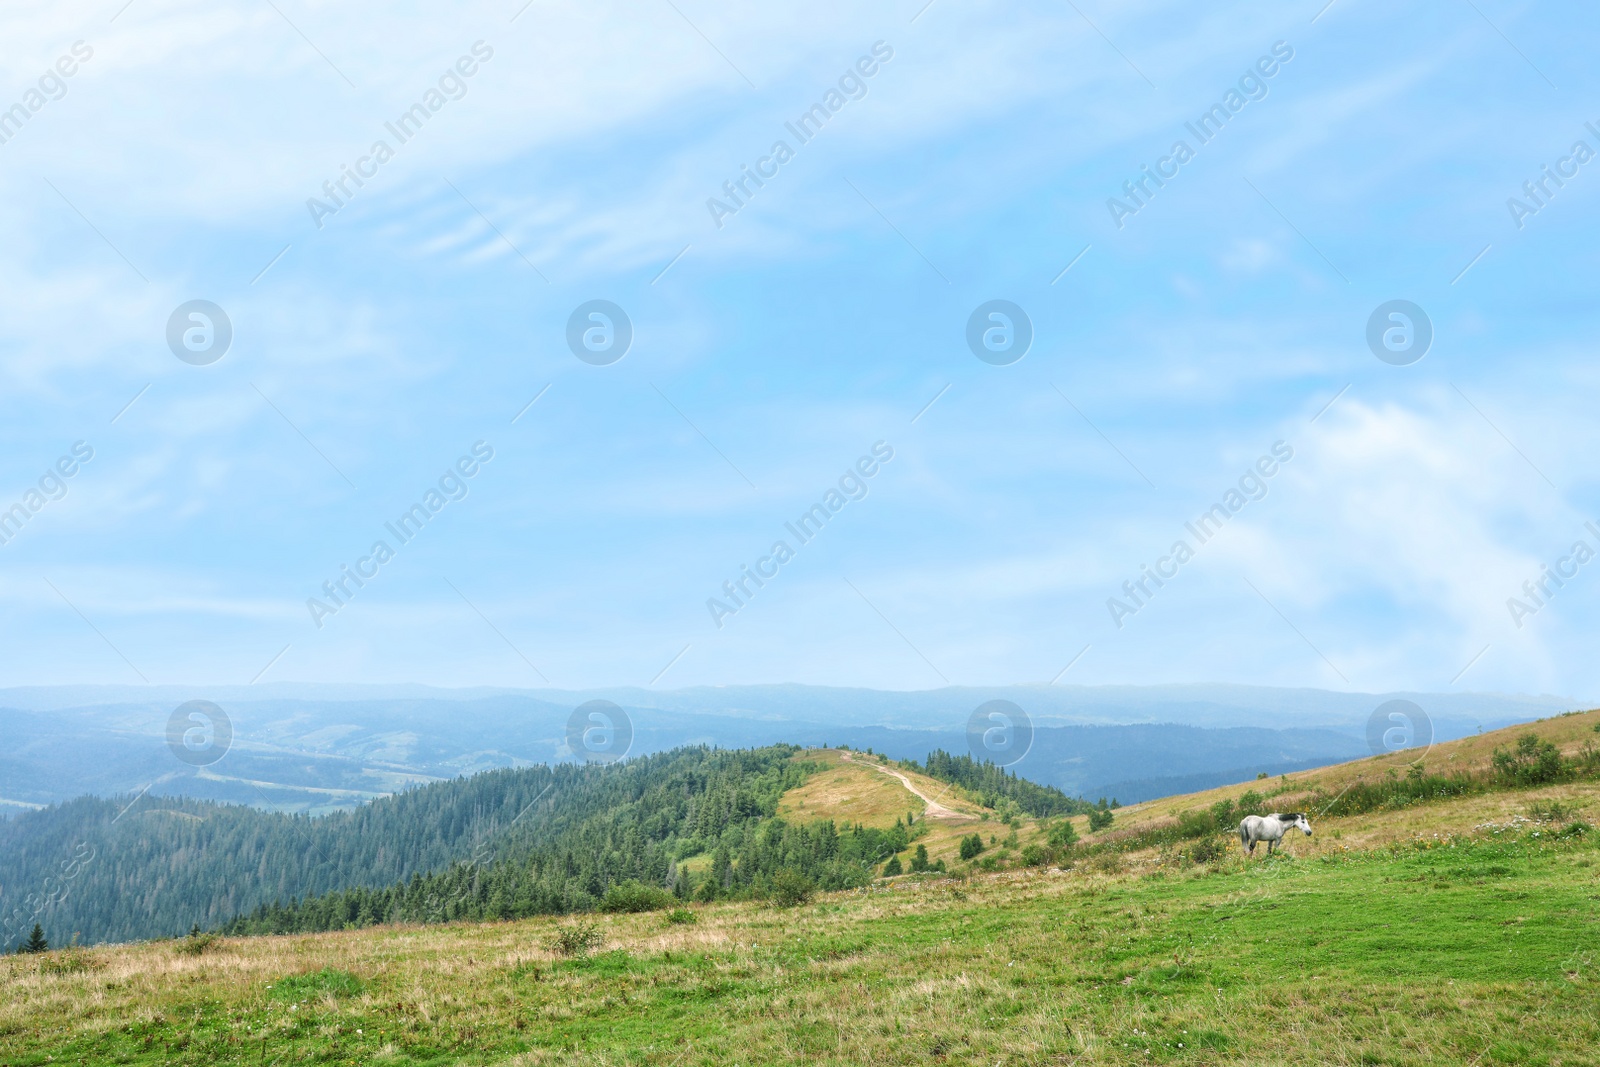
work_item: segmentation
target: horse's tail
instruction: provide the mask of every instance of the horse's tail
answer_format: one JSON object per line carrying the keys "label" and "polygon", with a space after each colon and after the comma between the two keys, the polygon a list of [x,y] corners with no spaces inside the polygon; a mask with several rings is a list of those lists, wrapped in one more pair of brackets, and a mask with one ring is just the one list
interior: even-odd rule
{"label": "horse's tail", "polygon": [[1248,836],[1247,823],[1242,820],[1238,828],[1238,835],[1242,845],[1248,847]]}

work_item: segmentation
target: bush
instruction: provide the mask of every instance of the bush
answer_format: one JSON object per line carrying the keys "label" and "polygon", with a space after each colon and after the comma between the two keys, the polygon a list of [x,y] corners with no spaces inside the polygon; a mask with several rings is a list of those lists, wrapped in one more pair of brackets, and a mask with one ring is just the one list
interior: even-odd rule
{"label": "bush", "polygon": [[1198,841],[1187,850],[1187,855],[1196,864],[1205,864],[1221,859],[1227,852],[1227,839],[1213,835],[1205,837]]}
{"label": "bush", "polygon": [[557,954],[570,957],[586,955],[603,944],[603,937],[597,924],[592,922],[581,921],[572,925],[558,928],[546,941],[547,948]]}
{"label": "bush", "polygon": [[1050,826],[1047,835],[1048,842],[1051,847],[1059,850],[1069,848],[1078,842],[1079,838],[1074,826],[1069,819],[1063,819]]}
{"label": "bush", "polygon": [[630,880],[614,885],[607,889],[600,906],[602,911],[613,913],[632,913],[662,910],[672,907],[677,900],[669,891],[634,880]]}
{"label": "bush", "polygon": [[1506,751],[1496,748],[1491,757],[1496,773],[1507,783],[1519,785],[1535,785],[1558,781],[1568,776],[1568,768],[1556,745],[1547,741],[1541,742],[1537,735],[1530,733],[1520,736],[1514,750]]}
{"label": "bush", "polygon": [[1114,813],[1108,807],[1102,807],[1090,812],[1088,818],[1090,832],[1098,832],[1110,828],[1114,820]]}
{"label": "bush", "polygon": [[974,833],[960,839],[959,854],[963,861],[971,860],[982,852],[985,848],[981,835]]}
{"label": "bush", "polygon": [[1235,802],[1231,799],[1225,799],[1212,804],[1211,813],[1216,826],[1220,831],[1234,828],[1240,820],[1237,816]]}
{"label": "bush", "polygon": [[675,925],[691,925],[697,923],[697,915],[692,911],[686,908],[679,907],[673,909],[666,914],[665,918],[668,924]]}
{"label": "bush", "polygon": [[885,866],[882,873],[884,877],[891,877],[900,875],[904,873],[902,865],[897,855],[892,857]]}
{"label": "bush", "polygon": [[1048,861],[1049,855],[1045,848],[1037,844],[1030,844],[1021,850],[1021,859],[1024,865],[1031,867],[1043,866]]}
{"label": "bush", "polygon": [[1128,867],[1126,858],[1121,852],[1104,852],[1091,857],[1088,863],[1089,869],[1102,873],[1112,874],[1124,872]]}
{"label": "bush", "polygon": [[197,928],[192,930],[189,936],[178,941],[173,950],[180,955],[199,956],[220,942],[220,938],[212,933],[200,933]]}
{"label": "bush", "polygon": [[928,854],[925,844],[918,844],[910,862],[910,871],[915,872],[922,872],[930,869]]}
{"label": "bush", "polygon": [[771,897],[779,907],[793,907],[810,902],[816,888],[811,880],[801,873],[790,869],[779,870],[772,880]]}

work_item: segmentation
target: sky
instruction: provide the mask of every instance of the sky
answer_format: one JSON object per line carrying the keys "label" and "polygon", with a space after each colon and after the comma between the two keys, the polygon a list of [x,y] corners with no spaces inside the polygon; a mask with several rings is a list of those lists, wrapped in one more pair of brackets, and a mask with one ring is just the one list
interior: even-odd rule
{"label": "sky", "polygon": [[0,674],[8,684],[378,682],[577,688],[797,682],[916,690],[951,685],[1231,682],[1339,689],[1595,694],[1600,541],[1595,285],[1600,113],[1593,11],[1483,0],[1238,3],[961,3],[466,2],[452,5],[72,0],[0,13],[0,495]]}

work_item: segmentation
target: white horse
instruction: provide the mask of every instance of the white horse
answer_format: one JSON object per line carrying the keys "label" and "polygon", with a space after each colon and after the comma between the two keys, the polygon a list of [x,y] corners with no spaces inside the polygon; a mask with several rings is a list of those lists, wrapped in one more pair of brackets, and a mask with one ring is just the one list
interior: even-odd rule
{"label": "white horse", "polygon": [[1298,813],[1274,813],[1266,816],[1248,816],[1239,824],[1239,837],[1246,851],[1253,854],[1256,842],[1267,841],[1270,856],[1289,829],[1298,828],[1308,836],[1313,832],[1305,815]]}

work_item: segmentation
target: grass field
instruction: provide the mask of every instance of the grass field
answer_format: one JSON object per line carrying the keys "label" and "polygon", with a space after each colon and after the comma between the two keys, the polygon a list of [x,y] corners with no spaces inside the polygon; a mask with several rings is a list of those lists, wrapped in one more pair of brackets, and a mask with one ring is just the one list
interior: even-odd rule
{"label": "grass field", "polygon": [[[1484,793],[1397,812],[1324,820],[1277,857],[1188,863],[1171,848],[1094,855],[1067,871],[1035,868],[936,880],[900,879],[786,910],[752,902],[695,907],[693,924],[671,924],[663,913],[597,917],[605,943],[588,957],[563,958],[544,946],[572,918],[222,941],[193,956],[171,941],[0,960],[0,1063],[11,1064],[832,1064],[1598,1064],[1600,1053],[1600,831],[1579,836],[1529,814],[1558,807],[1594,818],[1592,784]],[[891,822],[911,795],[866,762],[833,757],[843,779],[814,778],[788,799],[787,817],[839,817],[845,808],[880,803]],[[1132,832],[1243,786],[1120,813],[1114,833]],[[1495,740],[1474,738],[1428,755],[1460,765],[1485,759]],[[1541,722],[1536,732],[1577,743],[1600,714]],[[1383,762],[1366,761],[1296,777],[1330,776],[1383,773]]]}

